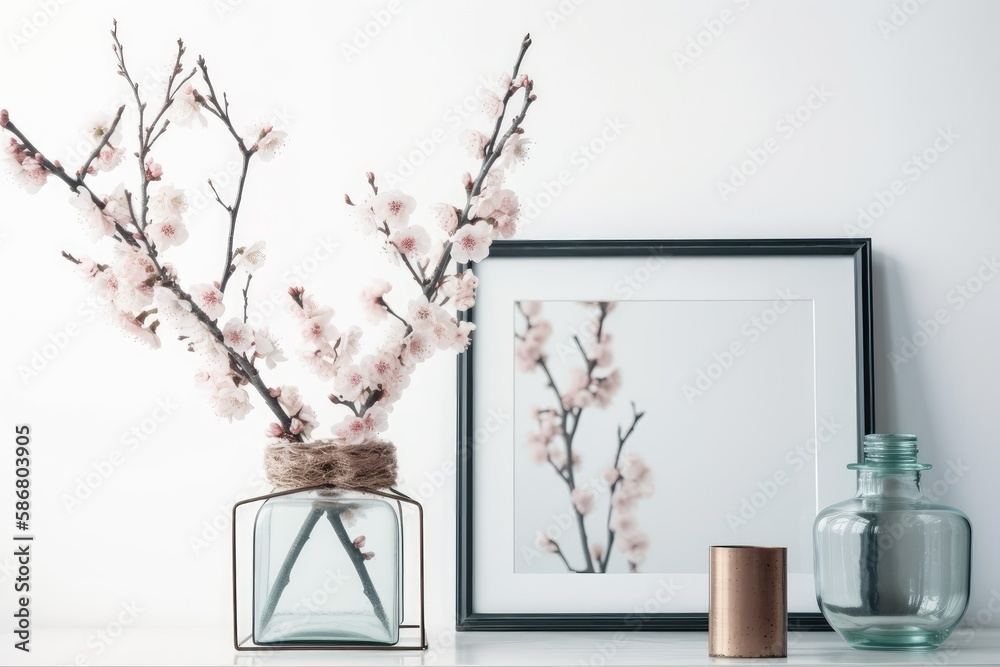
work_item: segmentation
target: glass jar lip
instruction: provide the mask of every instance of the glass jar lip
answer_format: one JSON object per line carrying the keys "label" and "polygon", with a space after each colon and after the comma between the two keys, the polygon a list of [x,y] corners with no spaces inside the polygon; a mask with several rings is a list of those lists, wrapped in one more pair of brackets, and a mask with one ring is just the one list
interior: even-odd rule
{"label": "glass jar lip", "polygon": [[873,433],[864,435],[861,461],[856,463],[848,464],[848,469],[859,471],[876,471],[885,473],[902,472],[917,472],[931,469],[931,465],[918,462],[917,458],[918,448],[918,439],[916,435],[895,433]]}
{"label": "glass jar lip", "polygon": [[911,463],[887,462],[879,462],[875,463],[862,461],[862,462],[848,464],[847,468],[851,470],[862,471],[878,471],[890,473],[897,471],[904,472],[923,471],[931,469],[933,465],[915,462]]}

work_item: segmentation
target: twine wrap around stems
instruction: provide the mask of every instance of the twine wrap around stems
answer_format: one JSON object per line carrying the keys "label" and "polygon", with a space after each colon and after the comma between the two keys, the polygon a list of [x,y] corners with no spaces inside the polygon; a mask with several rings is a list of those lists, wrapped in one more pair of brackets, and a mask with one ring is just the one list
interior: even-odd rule
{"label": "twine wrap around stems", "polygon": [[283,489],[291,489],[323,485],[329,485],[343,489],[390,488],[395,486],[397,478],[397,462],[395,445],[378,439],[351,446],[338,441],[322,441],[310,443],[292,442],[281,442],[269,444],[266,448],[264,465],[266,478],[273,486]]}

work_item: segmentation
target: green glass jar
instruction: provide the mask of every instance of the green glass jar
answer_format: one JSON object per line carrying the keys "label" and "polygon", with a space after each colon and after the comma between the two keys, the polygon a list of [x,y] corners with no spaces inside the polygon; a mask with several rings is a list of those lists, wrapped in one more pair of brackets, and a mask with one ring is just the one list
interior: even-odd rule
{"label": "green glass jar", "polygon": [[959,624],[969,602],[971,562],[971,523],[959,510],[927,500],[920,489],[920,473],[932,466],[917,462],[917,439],[914,435],[875,434],[865,436],[863,462],[847,466],[858,472],[857,496],[821,511],[814,524],[814,553],[817,601],[828,622],[852,647],[868,649],[907,650],[933,649],[940,645]]}

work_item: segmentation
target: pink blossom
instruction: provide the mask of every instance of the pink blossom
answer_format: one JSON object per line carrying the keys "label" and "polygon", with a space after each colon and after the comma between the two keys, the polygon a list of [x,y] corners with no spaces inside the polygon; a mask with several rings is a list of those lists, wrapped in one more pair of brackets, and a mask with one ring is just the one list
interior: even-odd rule
{"label": "pink blossom", "polygon": [[425,360],[431,356],[435,350],[435,343],[429,334],[423,331],[415,329],[403,339],[402,348],[400,354],[400,358],[405,366],[413,366],[418,363]]}
{"label": "pink blossom", "polygon": [[544,464],[548,459],[548,440],[539,433],[535,432],[528,433],[526,442],[532,461],[538,464]]}
{"label": "pink blossom", "polygon": [[371,323],[377,323],[385,319],[386,315],[386,307],[383,299],[384,295],[391,291],[392,287],[386,280],[378,279],[361,292],[362,309]]}
{"label": "pink blossom", "polygon": [[463,321],[458,323],[452,335],[451,350],[458,352],[463,352],[470,346],[470,338],[472,331],[477,327],[473,322]]}
{"label": "pink blossom", "polygon": [[616,534],[616,539],[615,546],[626,558],[631,564],[638,565],[644,561],[650,544],[648,535],[641,531],[635,530],[627,532]]}
{"label": "pink blossom", "polygon": [[439,350],[446,350],[451,348],[457,332],[457,323],[449,317],[432,320],[427,329],[435,341]]}
{"label": "pink blossom", "polygon": [[454,206],[444,203],[439,203],[431,206],[430,211],[431,215],[443,230],[450,235],[456,230],[459,219],[459,212]]}
{"label": "pink blossom", "polygon": [[111,171],[121,164],[125,154],[125,150],[121,148],[115,148],[109,144],[101,148],[98,157],[93,164],[100,170],[107,172]]}
{"label": "pink blossom", "polygon": [[334,389],[337,394],[347,401],[356,401],[361,395],[366,386],[366,379],[363,371],[359,365],[355,364],[353,365],[345,366],[338,369],[334,377]]}
{"label": "pink blossom", "polygon": [[637,527],[637,523],[633,514],[629,511],[623,511],[616,508],[611,517],[609,524],[609,528],[616,533],[626,533],[634,531]]}
{"label": "pink blossom", "polygon": [[100,269],[94,260],[87,256],[81,256],[78,258],[77,271],[78,275],[85,279],[92,279],[97,275]]}
{"label": "pink blossom", "polygon": [[501,238],[509,238],[517,232],[517,218],[519,214],[519,204],[516,194],[511,190],[492,187],[484,188],[481,195],[475,199],[473,210],[475,217],[493,221],[496,234]]}
{"label": "pink blossom", "polygon": [[408,307],[408,322],[412,325],[415,330],[429,331],[437,323],[451,319],[446,311],[440,306],[434,303],[429,302],[426,296],[422,295],[410,301]]}
{"label": "pink blossom", "polygon": [[652,474],[651,470],[641,457],[635,454],[627,454],[621,460],[620,473],[622,478],[621,489],[627,494],[635,498],[648,498],[653,495],[654,489]]}
{"label": "pink blossom", "polygon": [[249,135],[257,138],[251,150],[255,150],[259,158],[265,162],[270,161],[276,154],[284,144],[288,136],[286,132],[279,130],[274,130],[271,125],[253,127],[249,132]]}
{"label": "pink blossom", "polygon": [[266,365],[268,369],[274,369],[279,362],[287,361],[282,350],[267,328],[263,327],[254,331],[254,354],[255,358],[264,359]]}
{"label": "pink blossom", "polygon": [[194,304],[199,308],[212,320],[216,320],[224,313],[225,309],[222,292],[212,285],[205,284],[192,285],[190,293]]}
{"label": "pink blossom", "polygon": [[415,207],[415,199],[397,190],[382,191],[372,199],[371,206],[377,223],[386,223],[392,229],[397,229],[404,226],[408,223],[409,217]]}
{"label": "pink blossom", "polygon": [[505,142],[501,151],[501,156],[500,161],[503,167],[509,168],[513,171],[517,166],[527,160],[529,153],[529,147],[533,142],[529,139],[524,138],[522,134],[514,134]]}
{"label": "pink blossom", "polygon": [[309,317],[302,324],[300,329],[304,339],[318,349],[333,356],[334,350],[330,342],[339,337],[339,332],[332,323],[333,310],[327,307],[321,307],[309,312]]}
{"label": "pink blossom", "polygon": [[333,378],[338,369],[338,366],[332,354],[332,347],[327,343],[323,343],[321,347],[307,342],[298,352],[300,358],[308,369],[324,380],[328,380]]}
{"label": "pink blossom", "polygon": [[231,423],[234,419],[241,420],[253,409],[247,390],[235,385],[228,375],[217,381],[213,399],[215,410],[220,417],[227,418]]}
{"label": "pink blossom", "polygon": [[450,298],[451,302],[457,310],[462,311],[467,310],[473,306],[475,302],[475,291],[478,286],[479,281],[471,269],[466,269],[463,273],[449,276],[442,286],[442,293],[446,296]]}
{"label": "pink blossom", "polygon": [[155,245],[158,250],[165,250],[171,247],[180,245],[186,241],[188,237],[188,232],[184,223],[177,220],[168,220],[163,222],[157,222],[150,225],[146,228],[146,235]]}
{"label": "pink blossom", "polygon": [[351,216],[354,221],[355,225],[362,237],[369,237],[377,232],[380,226],[376,219],[374,211],[368,206],[359,206],[351,206]]}
{"label": "pink blossom", "polygon": [[535,343],[527,341],[522,341],[517,344],[515,351],[515,356],[518,367],[522,372],[533,372],[537,366],[538,361],[543,358],[542,347]]}
{"label": "pink blossom", "polygon": [[87,127],[87,133],[92,140],[95,146],[106,138],[110,144],[118,144],[121,139],[121,126],[120,124],[115,128],[114,133],[109,136],[113,119],[111,116],[100,116],[92,120]]}
{"label": "pink blossom", "polygon": [[203,127],[207,127],[207,119],[202,112],[200,103],[197,101],[196,92],[192,84],[188,84],[176,94],[173,102],[170,107],[170,118],[173,123],[184,126],[189,126],[196,123]]}
{"label": "pink blossom", "polygon": [[586,348],[588,358],[595,362],[597,367],[605,367],[610,365],[613,359],[613,355],[610,343],[612,336],[608,333],[602,333],[600,343],[592,340],[587,343]]}
{"label": "pink blossom", "polygon": [[537,301],[522,301],[518,302],[523,313],[530,318],[538,315],[541,311],[541,302]]}
{"label": "pink blossom", "polygon": [[198,326],[198,321],[192,313],[191,304],[186,300],[181,299],[170,289],[161,285],[154,285],[153,289],[154,299],[157,305],[157,315],[162,322],[167,323],[179,332],[183,332]]}
{"label": "pink blossom", "polygon": [[479,159],[483,159],[484,155],[484,150],[489,141],[489,137],[484,134],[472,129],[465,129],[459,136],[459,140],[462,146],[472,158]]}
{"label": "pink blossom", "polygon": [[156,276],[156,269],[149,258],[143,252],[120,243],[113,248],[115,256],[112,265],[113,271],[122,283],[116,302],[120,309],[133,311],[151,304],[153,300],[153,290],[150,284],[150,278]]}
{"label": "pink blossom", "polygon": [[381,352],[374,355],[368,355],[362,361],[362,368],[367,379],[372,386],[380,386],[387,389],[400,379],[401,371],[398,359],[390,352]]}
{"label": "pink blossom", "polygon": [[278,402],[285,410],[289,416],[295,416],[304,408],[304,402],[301,393],[297,387],[289,385],[283,385],[278,389],[277,396]]}
{"label": "pink blossom", "polygon": [[570,494],[572,503],[576,511],[581,515],[585,515],[592,511],[596,502],[596,495],[592,490],[576,488]]}
{"label": "pink blossom", "polygon": [[223,328],[223,337],[226,345],[231,349],[240,353],[246,352],[253,345],[254,339],[254,333],[251,327],[244,323],[239,318],[231,318]]}
{"label": "pink blossom", "polygon": [[155,219],[159,221],[172,221],[179,220],[188,208],[188,199],[182,190],[163,184],[150,198],[149,203],[150,211]]}
{"label": "pink blossom", "polygon": [[35,157],[26,156],[21,163],[21,168],[17,172],[17,179],[19,184],[30,194],[37,193],[43,185],[47,182],[48,172],[39,158]]}
{"label": "pink blossom", "polygon": [[498,87],[502,93],[506,93],[510,88],[512,84],[512,77],[508,72],[504,71],[499,77],[498,82]]}
{"label": "pink blossom", "polygon": [[620,474],[617,468],[610,467],[601,472],[601,477],[602,481],[610,487],[620,478]]}
{"label": "pink blossom", "polygon": [[237,268],[241,268],[251,275],[257,270],[263,266],[266,258],[266,243],[263,241],[257,241],[248,248],[243,248],[235,264]]}
{"label": "pink blossom", "polygon": [[490,91],[485,91],[481,96],[481,111],[489,118],[494,119],[500,116],[503,111],[503,102],[496,94]]}
{"label": "pink blossom", "polygon": [[147,180],[152,181],[159,181],[162,177],[163,173],[162,166],[154,161],[152,156],[145,161],[145,171]]}
{"label": "pink blossom", "polygon": [[410,259],[416,259],[426,253],[430,245],[430,238],[424,228],[418,225],[414,225],[397,230],[390,238],[390,242],[396,247],[400,254]]}
{"label": "pink blossom", "polygon": [[117,323],[127,334],[148,345],[153,349],[159,349],[161,343],[159,338],[153,330],[155,327],[148,328],[138,321],[135,316],[130,313],[124,312],[118,312],[116,319]]}
{"label": "pink blossom", "polygon": [[593,395],[590,389],[591,380],[586,371],[578,367],[572,367],[569,372],[569,382],[563,392],[563,399],[564,407],[568,409],[573,408],[585,408],[590,406],[593,402]]}
{"label": "pink blossom", "polygon": [[594,395],[596,401],[601,408],[606,408],[610,404],[613,397],[621,387],[621,375],[619,370],[615,369],[605,377],[596,379],[596,387]]}
{"label": "pink blossom", "polygon": [[334,430],[335,436],[346,444],[351,445],[355,445],[363,443],[366,439],[368,435],[367,428],[363,419],[353,416],[347,416]]}
{"label": "pink blossom", "polygon": [[563,430],[556,417],[553,411],[547,411],[539,416],[540,433],[547,439],[551,439],[563,433]]}
{"label": "pink blossom", "polygon": [[460,263],[478,262],[483,260],[488,254],[490,245],[492,241],[490,225],[484,221],[480,221],[473,224],[466,225],[458,229],[451,239],[452,245],[452,255],[454,260]]}
{"label": "pink blossom", "polygon": [[550,538],[542,532],[540,531],[537,533],[535,545],[538,550],[542,552],[555,553],[559,550],[557,544]]}
{"label": "pink blossom", "polygon": [[549,338],[552,331],[552,327],[548,321],[536,317],[532,322],[530,326],[525,333],[525,340],[536,345],[543,345]]}
{"label": "pink blossom", "polygon": [[379,433],[385,431],[388,426],[388,415],[385,409],[376,405],[369,408],[363,416],[363,419],[367,430],[371,433]]}
{"label": "pink blossom", "polygon": [[362,330],[358,326],[352,325],[346,332],[342,334],[338,342],[338,351],[339,359],[346,363],[353,359],[360,351],[360,340],[363,334]]}

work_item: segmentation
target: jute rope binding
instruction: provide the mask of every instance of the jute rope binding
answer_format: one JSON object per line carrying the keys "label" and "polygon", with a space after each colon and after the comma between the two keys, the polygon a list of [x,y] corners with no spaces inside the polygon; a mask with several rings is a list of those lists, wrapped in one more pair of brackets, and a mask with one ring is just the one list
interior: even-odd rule
{"label": "jute rope binding", "polygon": [[376,489],[393,487],[396,483],[397,471],[396,449],[392,443],[381,441],[371,441],[356,445],[349,445],[333,441],[321,441],[312,443],[295,443],[285,442],[269,444],[265,450],[265,475],[273,486],[283,489],[290,489],[322,485],[329,485],[344,489],[372,488]]}

